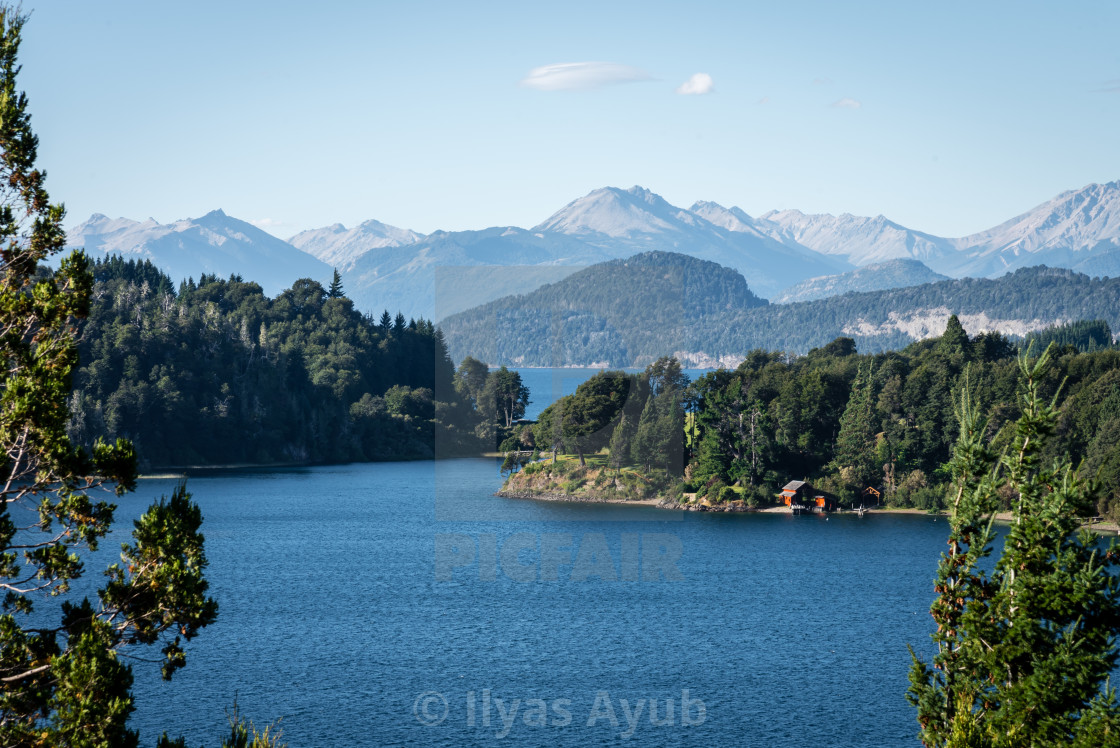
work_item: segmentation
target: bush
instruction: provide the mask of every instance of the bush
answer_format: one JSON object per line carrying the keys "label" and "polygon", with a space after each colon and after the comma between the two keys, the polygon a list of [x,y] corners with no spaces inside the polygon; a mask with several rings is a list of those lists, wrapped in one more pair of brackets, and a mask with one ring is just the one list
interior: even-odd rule
{"label": "bush", "polygon": [[718,500],[719,493],[722,489],[727,487],[723,481],[717,477],[708,481],[707,485],[701,488],[697,493],[697,498],[703,498],[708,497],[710,501]]}
{"label": "bush", "polygon": [[[717,495],[718,501],[722,503],[735,501],[739,499],[739,493],[732,486],[723,486],[719,491]],[[713,492],[709,491],[709,496],[711,496]]]}
{"label": "bush", "polygon": [[910,497],[913,507],[929,511],[943,510],[946,506],[946,495],[947,489],[944,484],[936,484],[932,486],[928,486],[915,490]]}
{"label": "bush", "polygon": [[744,493],[745,500],[748,506],[752,508],[757,508],[761,506],[769,506],[773,501],[773,496],[772,491],[761,485],[747,487]]}

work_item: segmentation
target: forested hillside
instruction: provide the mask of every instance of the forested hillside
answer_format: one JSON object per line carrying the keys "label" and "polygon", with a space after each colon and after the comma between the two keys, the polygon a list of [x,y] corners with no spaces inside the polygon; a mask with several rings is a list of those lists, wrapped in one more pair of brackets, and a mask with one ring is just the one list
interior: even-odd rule
{"label": "forested hillside", "polygon": [[1057,324],[1094,319],[1120,330],[1120,278],[1093,278],[1070,270],[1037,267],[1020,270],[1001,278],[949,280],[907,288],[844,295],[815,301],[770,306],[756,299],[736,272],[677,254],[651,253],[595,266],[525,296],[509,297],[449,318],[441,322],[453,358],[470,355],[494,365],[556,366],[573,365],[644,366],[662,355],[674,354],[688,367],[741,361],[748,351],[756,349],[803,353],[841,336],[853,338],[864,352],[898,349],[941,331],[953,313],[972,334],[991,329],[1016,337]]}
{"label": "forested hillside", "polygon": [[234,277],[224,281],[209,275],[173,288],[171,280],[150,264],[112,258],[95,264],[94,299],[89,317],[81,324],[80,367],[73,384],[71,434],[82,444],[122,436],[132,439],[145,466],[172,466],[289,463],[431,457],[437,432],[442,444],[469,449],[478,418],[470,403],[459,404],[452,381],[453,370],[440,333],[430,322],[385,314],[376,319],[357,312],[337,281],[328,288],[306,279],[270,299],[257,284]]}
{"label": "forested hillside", "polygon": [[[541,454],[553,449],[580,457],[606,449],[605,464],[616,471],[593,475],[603,485],[663,486],[663,495],[693,494],[715,506],[738,500],[752,506],[771,504],[783,484],[801,479],[848,505],[880,501],[863,490],[874,487],[892,505],[943,509],[948,477],[945,466],[959,429],[955,411],[963,388],[968,388],[998,446],[1010,443],[1019,408],[1019,349],[999,333],[969,337],[953,316],[942,335],[895,352],[860,355],[852,338],[839,338],[800,357],[755,350],[737,369],[716,370],[688,384],[674,359],[660,359],[642,374],[604,371],[545,411],[531,433]],[[1085,352],[1055,344],[1054,363],[1042,388],[1047,399],[1059,393],[1060,425],[1047,458],[1069,455],[1102,484],[1099,504],[1080,511],[1120,517],[1120,349]],[[571,460],[556,467],[532,467],[527,475],[510,481],[513,492],[532,484],[538,471],[556,475],[557,487],[575,490],[589,474]],[[1091,324],[1047,332],[1052,339],[1083,339]],[[629,468],[643,478],[637,483],[620,468]]]}
{"label": "forested hillside", "polygon": [[[879,487],[891,503],[928,508],[941,506],[947,474],[945,466],[958,433],[956,413],[962,388],[968,388],[998,445],[1011,443],[1011,429],[1019,415],[1018,349],[996,333],[969,338],[954,316],[941,337],[916,343],[901,351],[859,356],[851,339],[842,338],[791,361],[778,354],[754,352],[734,371],[716,371],[693,383],[696,406],[696,446],[688,478],[699,491],[715,482],[738,483],[766,497],[790,480],[806,480],[850,503],[861,501],[860,492],[868,486]],[[1118,513],[1120,494],[1120,350],[1085,353],[1059,346],[1043,389],[1048,399],[1058,393],[1062,413],[1049,458],[1067,454],[1102,481],[1103,495],[1099,507],[1085,510]]]}
{"label": "forested hillside", "polygon": [[456,360],[469,355],[489,363],[533,366],[602,365],[615,366],[644,365],[691,342],[702,328],[718,326],[729,314],[767,304],[752,293],[743,277],[733,270],[685,255],[665,252],[647,252],[625,259],[597,264],[526,295],[507,297],[446,319],[441,325]]}

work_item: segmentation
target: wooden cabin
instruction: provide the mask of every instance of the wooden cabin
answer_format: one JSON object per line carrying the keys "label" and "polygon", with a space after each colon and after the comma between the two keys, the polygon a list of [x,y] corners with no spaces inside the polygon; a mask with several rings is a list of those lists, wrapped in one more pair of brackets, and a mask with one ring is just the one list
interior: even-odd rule
{"label": "wooden cabin", "polygon": [[784,504],[791,507],[795,514],[804,513],[820,513],[836,511],[839,507],[835,499],[820,491],[813,489],[806,481],[790,481],[782,490],[780,495]]}
{"label": "wooden cabin", "polygon": [[782,490],[780,495],[785,505],[790,506],[796,503],[804,503],[805,496],[811,491],[811,487],[804,481],[790,481]]}
{"label": "wooden cabin", "polygon": [[882,488],[874,486],[869,486],[862,490],[861,496],[865,503],[869,504],[873,501],[875,505],[882,503],[882,496],[883,492]]}

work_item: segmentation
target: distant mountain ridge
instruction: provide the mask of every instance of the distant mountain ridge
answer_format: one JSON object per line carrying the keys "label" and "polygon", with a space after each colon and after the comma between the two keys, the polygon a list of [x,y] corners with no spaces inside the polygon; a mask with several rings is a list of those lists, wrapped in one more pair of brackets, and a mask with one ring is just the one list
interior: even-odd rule
{"label": "distant mountain ridge", "polygon": [[[852,266],[842,259],[828,257],[799,245],[782,243],[758,231],[744,230],[726,219],[716,224],[703,214],[676,207],[645,188],[635,186],[625,190],[611,187],[598,189],[570,203],[531,230],[543,234],[561,234],[578,239],[603,251],[608,257],[621,258],[637,252],[654,250],[678,252],[736,269],[745,276],[752,289],[766,296],[774,294],[791,283],[811,276],[846,271]],[[717,218],[714,209],[706,213]]]}
{"label": "distant mountain ridge", "polygon": [[1016,336],[1079,320],[1105,320],[1113,330],[1120,329],[1120,279],[1098,279],[1066,269],[1030,267],[996,279],[953,279],[875,292],[855,292],[809,302],[770,305],[745,291],[746,283],[735,271],[675,253],[653,252],[597,265],[526,295],[507,297],[444,319],[441,326],[454,360],[470,355],[493,365],[641,367],[660,356],[674,354],[690,367],[735,366],[754,348],[801,354],[841,336],[852,337],[863,352],[897,349],[915,341],[942,334],[949,316],[956,313],[970,336],[989,331]]}
{"label": "distant mountain ridge", "polygon": [[957,246],[968,260],[950,269],[952,275],[997,275],[1007,271],[1042,263],[1050,265],[1073,268],[1089,274],[1105,274],[1098,270],[1115,270],[1120,263],[1120,188],[1119,180],[1103,184],[1091,184],[1081,189],[1064,192],[1053,199],[986,231],[957,240]]}
{"label": "distant mountain ridge", "polygon": [[948,276],[935,272],[917,260],[900,258],[867,265],[842,274],[812,278],[790,287],[771,300],[775,303],[782,304],[822,299],[851,292],[875,291],[914,286],[937,281],[950,280]]}
{"label": "distant mountain ridge", "polygon": [[842,257],[857,267],[897,259],[915,259],[931,267],[958,250],[953,241],[909,229],[894,222],[881,215],[872,218],[842,214],[838,216],[824,215],[808,215],[797,210],[770,211],[758,219],[756,227],[780,241],[797,243],[822,253]]}
{"label": "distant mountain ridge", "polygon": [[406,229],[398,228],[370,219],[349,230],[340,223],[328,227],[301,232],[289,238],[288,243],[326,263],[341,270],[348,270],[363,255],[372,250],[413,244],[424,239],[425,235]]}
{"label": "distant mountain ridge", "polygon": [[[811,215],[794,210],[771,211],[755,218],[739,208],[702,200],[684,210],[647,189],[604,187],[577,198],[531,229],[504,227],[425,234],[369,220],[349,230],[340,224],[298,233],[286,243],[220,211],[167,225],[95,216],[71,232],[71,243],[95,253],[113,251],[144,256],[177,278],[204,272],[258,278],[270,291],[285,287],[300,276],[329,280],[332,265],[341,271],[347,292],[363,310],[375,313],[386,308],[435,320],[512,293],[524,293],[590,265],[651,250],[680,252],[740,271],[753,291],[774,300],[801,298],[806,281],[819,291],[865,291],[931,279],[930,271],[951,277],[994,277],[1021,267],[1043,264],[1101,276],[1120,276],[1120,180],[1066,192],[1003,224],[967,237],[943,238],[911,229],[882,217]],[[895,259],[923,262],[927,270],[911,265],[916,275],[906,278],[898,266],[880,266]]]}

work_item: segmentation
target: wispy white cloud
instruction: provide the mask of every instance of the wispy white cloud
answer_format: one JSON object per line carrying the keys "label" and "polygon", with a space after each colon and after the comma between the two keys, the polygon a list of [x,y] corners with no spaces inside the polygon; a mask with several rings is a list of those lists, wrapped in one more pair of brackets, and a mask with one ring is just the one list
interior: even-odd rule
{"label": "wispy white cloud", "polygon": [[1103,87],[1097,90],[1098,92],[1113,93],[1120,93],[1120,79],[1113,79],[1105,82]]}
{"label": "wispy white cloud", "polygon": [[769,104],[770,100],[769,96],[765,96],[756,101],[756,105],[764,105]]}
{"label": "wispy white cloud", "polygon": [[818,77],[811,80],[811,85],[816,86],[825,86],[830,85],[834,82],[832,80],[826,77]]}
{"label": "wispy white cloud", "polygon": [[520,85],[544,91],[564,91],[589,90],[611,85],[650,80],[651,76],[645,71],[631,66],[607,62],[577,62],[546,65],[532,69],[526,77],[520,81]]}
{"label": "wispy white cloud", "polygon": [[676,89],[676,93],[684,95],[701,95],[711,93],[714,89],[713,79],[708,73],[696,73]]}
{"label": "wispy white cloud", "polygon": [[846,97],[838,100],[832,103],[830,107],[838,108],[858,109],[862,107],[862,103],[858,100]]}

